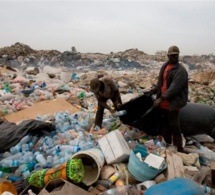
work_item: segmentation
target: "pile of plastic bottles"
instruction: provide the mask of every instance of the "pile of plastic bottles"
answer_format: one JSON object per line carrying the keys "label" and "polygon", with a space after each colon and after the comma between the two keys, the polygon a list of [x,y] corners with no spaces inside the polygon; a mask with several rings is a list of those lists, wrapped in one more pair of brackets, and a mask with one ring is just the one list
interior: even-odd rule
{"label": "pile of plastic bottles", "polygon": [[[59,112],[55,114],[55,122],[56,130],[52,132],[51,136],[40,137],[36,136],[28,135],[22,138],[18,144],[10,148],[10,151],[5,152],[0,155],[0,167],[3,171],[6,168],[11,168],[15,169],[15,174],[10,176],[20,176],[24,178],[28,177],[32,172],[45,168],[53,168],[58,166],[70,159],[72,155],[80,151],[89,149],[93,147],[97,147],[97,142],[93,139],[91,134],[88,133],[84,130],[90,128],[89,124],[91,119],[91,113],[87,114],[82,112],[73,114],[71,115],[67,112]],[[49,116],[41,116],[37,115],[37,120],[41,120],[45,121],[49,119]],[[3,177],[9,174],[5,172],[0,170],[0,175]]]}

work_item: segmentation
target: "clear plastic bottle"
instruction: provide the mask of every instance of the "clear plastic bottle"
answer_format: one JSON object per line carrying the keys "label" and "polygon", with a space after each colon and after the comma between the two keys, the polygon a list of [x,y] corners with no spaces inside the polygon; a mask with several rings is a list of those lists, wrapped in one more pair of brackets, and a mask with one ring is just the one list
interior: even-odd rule
{"label": "clear plastic bottle", "polygon": [[29,145],[27,144],[22,144],[21,148],[23,153],[30,151],[29,150]]}
{"label": "clear plastic bottle", "polygon": [[3,158],[7,158],[13,155],[9,152],[7,151],[5,152],[4,152],[2,156]]}
{"label": "clear plastic bottle", "polygon": [[27,135],[25,136],[20,140],[19,144],[21,145],[27,143],[31,141],[32,137],[31,135]]}
{"label": "clear plastic bottle", "polygon": [[43,167],[40,163],[36,163],[38,164],[35,164],[34,169],[34,171],[38,171],[44,168]]}
{"label": "clear plastic bottle", "polygon": [[60,151],[65,150],[67,150],[73,153],[76,153],[82,149],[78,146],[64,145],[60,145],[59,148]]}
{"label": "clear plastic bottle", "polygon": [[59,151],[59,145],[55,146],[53,148],[46,150],[46,154],[49,155],[50,155],[57,151],[58,149]]}
{"label": "clear plastic bottle", "polygon": [[33,136],[30,142],[29,141],[29,146],[30,148],[34,146],[37,142],[39,140],[38,136]]}
{"label": "clear plastic bottle", "polygon": [[53,164],[53,157],[51,156],[47,156],[46,163],[46,168],[51,168]]}
{"label": "clear plastic bottle", "polygon": [[35,150],[38,150],[36,151],[40,150],[45,140],[44,136],[43,138],[42,136],[37,142],[35,145]]}
{"label": "clear plastic bottle", "polygon": [[215,189],[213,188],[211,188],[205,185],[201,185],[200,187],[202,188],[205,194],[215,195]]}
{"label": "clear plastic bottle", "polygon": [[0,171],[0,178],[5,178],[13,182],[17,181],[22,179],[22,178],[17,176],[10,173],[7,173]]}
{"label": "clear plastic bottle", "polygon": [[1,162],[1,166],[4,167],[12,167],[10,168],[14,167],[18,167],[19,165],[19,161],[15,160],[4,160],[2,161]]}
{"label": "clear plastic bottle", "polygon": [[16,175],[21,175],[22,173],[28,171],[26,170],[30,171],[34,170],[34,167],[36,163],[35,161],[31,161],[33,162],[29,162],[21,165],[16,169],[15,174]]}
{"label": "clear plastic bottle", "polygon": [[44,167],[45,167],[47,163],[46,160],[42,154],[38,152],[35,153],[35,158],[37,161],[38,162]]}
{"label": "clear plastic bottle", "polygon": [[26,163],[31,162],[33,161],[34,157],[32,152],[26,152],[24,156],[23,156],[19,159],[19,163],[22,164]]}
{"label": "clear plastic bottle", "polygon": [[119,186],[115,188],[112,188],[104,192],[99,193],[99,195],[126,195],[129,188],[129,186]]}
{"label": "clear plastic bottle", "polygon": [[18,153],[17,153],[6,158],[2,159],[2,161],[5,160],[15,160],[20,158],[24,155],[20,152]]}
{"label": "clear plastic bottle", "polygon": [[36,195],[30,188],[28,191],[28,195]]}
{"label": "clear plastic bottle", "polygon": [[53,147],[53,139],[49,137],[48,136],[45,140],[45,144],[50,148]]}
{"label": "clear plastic bottle", "polygon": [[18,144],[15,146],[10,148],[10,151],[12,155],[19,153],[21,150],[20,144]]}
{"label": "clear plastic bottle", "polygon": [[113,114],[112,116],[115,117],[123,116],[127,114],[127,111],[126,110],[122,110],[120,111],[119,111]]}

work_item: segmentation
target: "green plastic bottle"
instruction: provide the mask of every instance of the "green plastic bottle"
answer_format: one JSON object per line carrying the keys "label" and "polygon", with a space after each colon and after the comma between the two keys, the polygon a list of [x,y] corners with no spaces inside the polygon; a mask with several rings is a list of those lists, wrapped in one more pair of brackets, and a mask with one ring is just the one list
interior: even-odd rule
{"label": "green plastic bottle", "polygon": [[84,92],[80,92],[79,97],[80,99],[84,99],[85,97],[85,93]]}

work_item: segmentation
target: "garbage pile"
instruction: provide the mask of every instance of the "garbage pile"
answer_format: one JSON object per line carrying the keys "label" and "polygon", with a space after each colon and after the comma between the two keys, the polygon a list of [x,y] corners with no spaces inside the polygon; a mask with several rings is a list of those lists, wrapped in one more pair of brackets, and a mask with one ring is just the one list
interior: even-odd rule
{"label": "garbage pile", "polygon": [[[102,129],[94,128],[95,115],[97,108],[97,102],[95,96],[89,90],[89,84],[91,79],[99,75],[109,75],[117,82],[121,95],[124,104],[135,98],[140,97],[156,83],[159,68],[162,63],[153,59],[163,59],[162,55],[152,58],[143,52],[134,49],[109,55],[101,54],[81,54],[73,47],[71,51],[62,53],[54,50],[50,51],[36,51],[20,43],[17,43],[10,48],[4,48],[0,50],[0,61],[5,63],[0,69],[1,73],[0,96],[0,129],[1,133],[0,140],[0,194],[36,194],[40,195],[49,194],[65,194],[69,192],[73,194],[95,194],[105,195],[144,194],[148,195],[165,194],[195,194],[215,194],[214,184],[215,154],[214,139],[207,132],[197,135],[186,136],[184,140],[184,149],[186,153],[177,152],[177,148],[167,145],[161,135],[150,135],[131,125],[123,123],[122,117],[128,114],[125,109],[111,115],[109,111],[105,110]],[[189,98],[190,102],[210,106],[211,110],[215,106],[214,71],[206,71],[208,76],[195,76],[201,73],[198,69],[192,70],[186,65],[190,76],[189,87],[190,91]],[[7,68],[15,64],[14,69]],[[21,70],[19,66],[27,68]],[[83,72],[82,67],[87,67]],[[51,64],[56,67],[47,66]]]}

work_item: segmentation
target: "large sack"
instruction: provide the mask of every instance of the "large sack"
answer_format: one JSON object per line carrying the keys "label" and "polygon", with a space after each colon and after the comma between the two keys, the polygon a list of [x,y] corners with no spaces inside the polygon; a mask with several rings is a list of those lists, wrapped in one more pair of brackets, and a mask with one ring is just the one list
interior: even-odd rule
{"label": "large sack", "polygon": [[215,128],[215,109],[210,106],[203,104],[192,103],[188,103],[185,107],[181,109],[179,117],[180,117],[180,126],[183,133],[186,136],[198,134],[207,134],[212,136],[213,137],[214,137],[213,128]]}
{"label": "large sack", "polygon": [[[191,103],[187,103],[187,105],[181,109],[179,116],[180,120],[180,125],[182,132],[185,136],[200,134],[208,134],[215,138],[215,133],[212,131],[215,131],[215,109],[210,106],[203,104]],[[121,121],[125,124],[132,126],[144,131],[148,134],[152,135],[156,135],[160,133],[159,130],[159,122],[158,117],[159,119],[158,113],[156,109],[153,110],[143,118],[140,117],[154,104],[152,98],[143,95],[136,98],[122,105],[121,110],[126,110],[127,114],[120,117]]]}
{"label": "large sack", "polygon": [[41,135],[46,133],[46,134],[53,130],[54,130],[53,126],[52,124],[37,120],[25,120],[20,123],[21,124],[16,125],[15,123],[10,122],[0,121],[0,152],[4,152],[8,150],[19,142],[25,135],[30,134],[36,134]]}

